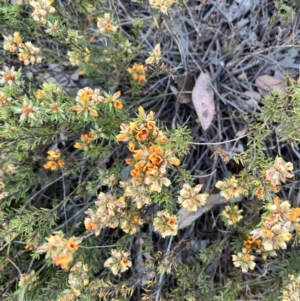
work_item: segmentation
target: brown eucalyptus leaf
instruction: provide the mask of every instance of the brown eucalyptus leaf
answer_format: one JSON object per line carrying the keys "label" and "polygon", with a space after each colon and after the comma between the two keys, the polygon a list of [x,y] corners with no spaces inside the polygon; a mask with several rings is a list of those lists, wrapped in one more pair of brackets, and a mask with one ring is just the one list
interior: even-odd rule
{"label": "brown eucalyptus leaf", "polygon": [[255,83],[257,87],[259,92],[262,96],[266,96],[270,91],[277,89],[279,89],[286,93],[286,84],[279,78],[274,77],[269,75],[261,75],[256,78]]}
{"label": "brown eucalyptus leaf", "polygon": [[192,98],[194,106],[202,127],[205,130],[207,130],[212,122],[215,110],[214,95],[211,83],[211,76],[207,73],[202,72],[196,81],[194,88],[192,92]]}
{"label": "brown eucalyptus leaf", "polygon": [[205,206],[199,207],[197,211],[193,212],[190,212],[184,208],[181,208],[178,213],[178,229],[182,229],[187,227],[191,225],[194,221],[206,212],[210,210],[216,205],[228,203],[233,203],[242,201],[242,197],[232,198],[234,199],[227,200],[218,194],[214,194],[209,196],[206,200],[206,202]]}

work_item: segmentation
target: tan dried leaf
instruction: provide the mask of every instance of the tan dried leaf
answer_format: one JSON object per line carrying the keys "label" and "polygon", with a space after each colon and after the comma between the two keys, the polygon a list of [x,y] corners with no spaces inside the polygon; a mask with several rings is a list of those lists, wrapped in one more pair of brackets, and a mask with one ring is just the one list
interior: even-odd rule
{"label": "tan dried leaf", "polygon": [[196,82],[195,86],[192,92],[192,98],[195,109],[198,116],[203,129],[207,130],[212,122],[215,110],[214,95],[211,83],[211,76],[207,73],[202,72],[198,78]]}
{"label": "tan dried leaf", "polygon": [[269,75],[261,75],[256,78],[255,83],[257,87],[259,92],[262,96],[266,96],[270,91],[277,89],[279,89],[286,93],[286,84],[279,78],[274,77]]}

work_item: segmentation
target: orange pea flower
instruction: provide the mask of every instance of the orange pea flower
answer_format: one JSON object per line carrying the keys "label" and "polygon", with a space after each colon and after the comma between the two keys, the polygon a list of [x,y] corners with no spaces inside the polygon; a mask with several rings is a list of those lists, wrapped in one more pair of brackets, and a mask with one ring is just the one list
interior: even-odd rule
{"label": "orange pea flower", "polygon": [[300,216],[300,208],[295,208],[291,209],[290,213],[289,213],[287,218],[292,222],[296,222],[297,220]]}
{"label": "orange pea flower", "polygon": [[74,148],[79,149],[83,147],[83,143],[81,142],[77,142],[74,144]]}
{"label": "orange pea flower", "polygon": [[61,267],[63,269],[67,269],[69,265],[72,260],[73,259],[71,254],[66,252],[64,252],[59,254],[55,253],[52,254],[52,259],[54,264]]}
{"label": "orange pea flower", "polygon": [[42,166],[46,169],[56,170],[58,165],[55,161],[48,161],[47,163]]}
{"label": "orange pea flower", "polygon": [[141,130],[137,133],[136,138],[141,141],[145,141],[147,138],[149,134],[148,130],[145,128]]}
{"label": "orange pea flower", "polygon": [[91,231],[95,230],[96,226],[92,221],[90,218],[86,218],[85,221],[84,220],[86,230]]}
{"label": "orange pea flower", "polygon": [[134,169],[132,169],[130,173],[133,178],[140,178],[141,176],[140,172],[138,170]]}
{"label": "orange pea flower", "polygon": [[79,238],[77,238],[73,236],[67,241],[67,247],[71,252],[72,250],[72,252],[77,250],[80,243],[81,243],[81,239]]}

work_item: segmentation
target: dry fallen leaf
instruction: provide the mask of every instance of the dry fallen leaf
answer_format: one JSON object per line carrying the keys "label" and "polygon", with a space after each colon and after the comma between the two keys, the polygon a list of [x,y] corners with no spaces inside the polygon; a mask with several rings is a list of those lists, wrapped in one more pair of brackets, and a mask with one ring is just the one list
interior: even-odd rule
{"label": "dry fallen leaf", "polygon": [[195,84],[195,80],[193,76],[191,74],[187,74],[185,75],[175,79],[176,83],[177,83],[177,87],[180,92],[177,98],[177,100],[179,103],[186,104],[192,102],[192,98],[191,94],[192,90],[193,89]]}
{"label": "dry fallen leaf", "polygon": [[255,83],[257,87],[259,92],[262,96],[266,96],[269,92],[276,89],[281,89],[285,94],[286,90],[286,84],[279,78],[274,77],[269,75],[261,75],[256,78]]}
{"label": "dry fallen leaf", "polygon": [[192,92],[192,98],[195,109],[198,116],[203,129],[207,130],[211,123],[212,122],[215,110],[214,95],[211,83],[211,76],[207,73],[202,72],[198,78],[195,84],[194,88]]}

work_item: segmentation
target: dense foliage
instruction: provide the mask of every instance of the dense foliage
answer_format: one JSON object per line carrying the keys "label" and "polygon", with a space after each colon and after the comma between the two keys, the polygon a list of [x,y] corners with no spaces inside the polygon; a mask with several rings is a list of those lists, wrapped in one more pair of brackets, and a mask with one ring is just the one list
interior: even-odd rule
{"label": "dense foliage", "polygon": [[[199,124],[194,117],[181,115],[178,106],[194,109],[175,101],[174,88],[170,83],[174,76],[177,62],[168,57],[168,41],[162,37],[168,27],[173,11],[185,11],[185,3],[168,0],[151,0],[147,2],[19,0],[4,4],[0,9],[2,41],[0,83],[0,280],[1,300],[15,301],[118,300],[229,300],[258,298],[262,300],[297,300],[300,295],[300,262],[297,256],[300,231],[300,207],[297,194],[299,160],[300,82],[287,76],[285,90],[275,89],[264,97],[263,104],[248,112],[230,112],[224,120],[237,118],[246,130],[231,140],[221,133],[220,101],[212,127],[215,131],[210,140],[210,131],[199,134]],[[276,12],[269,23],[289,24],[298,6],[281,1],[273,5]],[[201,171],[187,159],[206,161]],[[231,151],[222,145],[234,141]],[[242,151],[235,151],[236,143],[243,144]],[[206,10],[214,7],[201,1]],[[123,13],[129,9],[133,10],[131,15]],[[171,109],[165,112],[165,102]]]}

